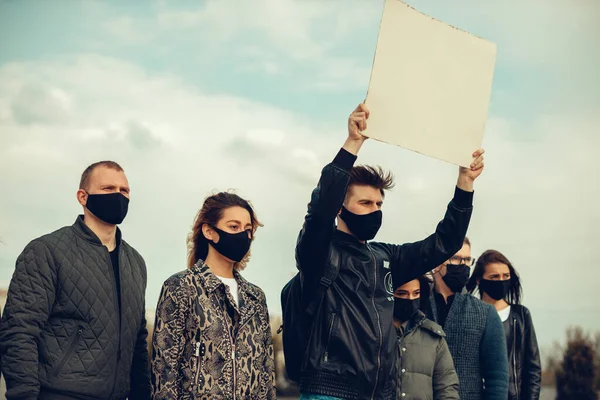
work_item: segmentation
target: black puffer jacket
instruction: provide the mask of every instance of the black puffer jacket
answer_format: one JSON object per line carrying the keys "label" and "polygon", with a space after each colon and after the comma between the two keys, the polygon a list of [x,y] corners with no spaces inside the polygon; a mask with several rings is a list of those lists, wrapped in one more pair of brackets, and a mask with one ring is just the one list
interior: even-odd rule
{"label": "black puffer jacket", "polygon": [[335,160],[324,168],[317,188],[313,191],[304,225],[299,237],[296,249],[297,265],[301,273],[303,298],[309,300],[315,294],[325,267],[329,262],[331,246],[335,246],[340,256],[339,275],[327,292],[321,308],[316,313],[306,356],[301,375],[301,388],[303,392],[327,395],[347,399],[391,399],[395,397],[395,381],[396,333],[393,323],[393,295],[392,272],[400,280],[409,281],[438,266],[461,248],[472,212],[472,194],[456,189],[454,200],[450,202],[445,216],[434,234],[422,241],[403,245],[394,245],[372,242],[363,245],[353,237],[335,229],[335,219],[342,205],[350,179],[350,172],[356,157],[342,149]]}
{"label": "black puffer jacket", "polygon": [[527,308],[521,305],[512,305],[509,318],[504,323],[506,333],[509,364],[509,400],[538,400],[540,396],[541,380],[541,373],[542,373],[539,350],[535,332],[530,312]]}
{"label": "black puffer jacket", "polygon": [[34,240],[28,244],[17,260],[15,271],[9,287],[7,302],[0,325],[0,351],[2,355],[2,370],[7,386],[7,399],[37,399],[41,394],[51,397],[50,393],[72,397],[95,399],[149,399],[151,394],[148,357],[146,342],[147,333],[145,315],[146,266],[140,254],[122,240],[118,229],[121,300],[122,307],[119,311],[115,278],[109,252],[99,239],[84,223],[81,215],[72,226],[63,228]]}

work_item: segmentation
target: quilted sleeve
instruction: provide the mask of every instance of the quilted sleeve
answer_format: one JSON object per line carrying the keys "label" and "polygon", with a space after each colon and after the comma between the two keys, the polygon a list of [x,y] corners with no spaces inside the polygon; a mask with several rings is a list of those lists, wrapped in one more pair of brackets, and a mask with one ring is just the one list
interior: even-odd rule
{"label": "quilted sleeve", "polygon": [[30,243],[18,257],[15,270],[9,287],[7,301],[0,325],[0,352],[2,356],[2,373],[5,378],[7,390],[6,399],[37,399],[40,391],[40,385],[38,377],[38,343],[44,323],[48,320],[55,298],[55,290],[57,277],[53,257],[47,246],[39,240]]}
{"label": "quilted sleeve", "polygon": [[153,337],[152,368],[153,400],[176,400],[181,398],[181,385],[180,364],[182,359],[185,318],[189,308],[188,300],[180,278],[171,277],[163,285],[157,306]]}
{"label": "quilted sleeve", "polygon": [[276,400],[275,377],[275,373],[274,352],[272,334],[267,306],[265,301],[264,308],[266,316],[264,320],[263,328],[265,331],[265,344],[266,354],[263,368],[260,372],[260,380],[261,384],[260,393],[260,399],[269,400]]}

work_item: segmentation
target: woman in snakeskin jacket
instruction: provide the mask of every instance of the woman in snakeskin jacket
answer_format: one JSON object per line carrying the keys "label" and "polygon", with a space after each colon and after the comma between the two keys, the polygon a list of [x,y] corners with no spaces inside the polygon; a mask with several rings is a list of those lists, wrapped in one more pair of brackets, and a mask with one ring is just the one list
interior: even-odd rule
{"label": "woman in snakeskin jacket", "polygon": [[152,366],[153,400],[172,399],[275,399],[274,357],[268,311],[263,291],[243,278],[240,273],[248,262],[250,245],[260,224],[250,203],[233,193],[222,192],[207,198],[197,216],[188,240],[188,269],[172,276],[163,285],[157,308],[153,339]]}

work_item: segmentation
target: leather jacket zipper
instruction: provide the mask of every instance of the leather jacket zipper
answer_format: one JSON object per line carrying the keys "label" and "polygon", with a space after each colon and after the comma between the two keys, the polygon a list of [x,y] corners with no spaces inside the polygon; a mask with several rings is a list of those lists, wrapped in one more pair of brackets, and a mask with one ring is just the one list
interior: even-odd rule
{"label": "leather jacket zipper", "polygon": [[517,399],[519,399],[519,389],[517,379],[517,373],[516,352],[516,322],[517,324],[516,318],[513,318],[513,375]]}
{"label": "leather jacket zipper", "polygon": [[374,274],[374,286],[373,291],[372,302],[375,313],[377,317],[379,332],[379,345],[377,361],[377,369],[375,383],[372,394],[371,399],[372,400],[374,399],[378,384],[380,370],[381,368],[381,352],[383,343],[382,342],[382,332],[381,321],[379,313],[376,306],[375,299],[375,294],[377,286],[377,262],[375,256],[372,251],[368,244],[366,245],[371,254],[374,264],[373,268]]}
{"label": "leather jacket zipper", "polygon": [[76,349],[76,347],[80,340],[83,332],[83,326],[78,326],[77,332],[72,336],[69,347],[67,351],[63,356],[60,361],[57,365],[53,373],[53,377],[57,377],[63,368],[66,363],[71,357],[73,353]]}
{"label": "leather jacket zipper", "polygon": [[324,362],[327,363],[328,361],[328,351],[331,340],[332,334],[333,329],[336,316],[337,315],[333,312],[330,321],[328,333],[328,339],[327,339],[325,351],[324,356]]}

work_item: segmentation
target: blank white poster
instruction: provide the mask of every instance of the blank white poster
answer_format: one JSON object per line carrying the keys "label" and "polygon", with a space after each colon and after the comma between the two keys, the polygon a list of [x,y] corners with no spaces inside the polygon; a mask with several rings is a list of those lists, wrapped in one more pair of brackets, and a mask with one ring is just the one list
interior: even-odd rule
{"label": "blank white poster", "polygon": [[496,45],[423,14],[399,0],[385,0],[384,9],[366,102],[371,113],[365,135],[384,142],[400,146],[416,152],[462,166],[469,166],[473,159],[472,154],[482,143],[491,91],[496,53]]}

